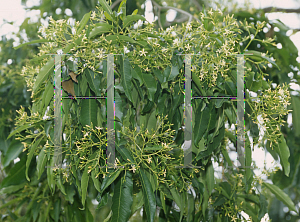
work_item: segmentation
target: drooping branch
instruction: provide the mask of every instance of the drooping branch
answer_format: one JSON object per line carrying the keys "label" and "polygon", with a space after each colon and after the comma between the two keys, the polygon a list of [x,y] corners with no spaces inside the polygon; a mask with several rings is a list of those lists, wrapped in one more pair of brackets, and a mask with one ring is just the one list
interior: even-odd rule
{"label": "drooping branch", "polygon": [[175,8],[176,7],[166,6],[162,6],[158,4],[158,3],[153,0],[151,0],[152,4],[156,6],[159,10],[160,11],[162,9],[172,9],[181,13],[189,16],[189,22],[193,19],[194,19],[200,23],[201,23],[199,19],[198,19],[188,12],[181,9]]}
{"label": "drooping branch", "polygon": [[117,0],[109,7],[112,9],[120,3],[123,1],[121,0]]}
{"label": "drooping branch", "polygon": [[268,7],[266,8],[262,8],[261,11],[262,9],[265,13],[276,12],[292,13],[300,13],[300,8],[296,9],[292,9],[278,8],[272,7]]}

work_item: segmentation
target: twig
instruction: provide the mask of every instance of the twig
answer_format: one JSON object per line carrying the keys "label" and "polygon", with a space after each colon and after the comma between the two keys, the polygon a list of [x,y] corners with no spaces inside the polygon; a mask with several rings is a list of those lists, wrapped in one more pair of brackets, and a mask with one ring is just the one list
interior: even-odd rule
{"label": "twig", "polygon": [[300,13],[300,8],[296,9],[290,9],[286,8],[288,9],[282,8],[269,7],[265,8],[260,9],[263,10],[265,13],[276,12],[293,13]]}
{"label": "twig", "polygon": [[123,1],[121,0],[117,0],[109,7],[112,9],[120,3]]}
{"label": "twig", "polygon": [[198,19],[188,12],[184,11],[184,10],[169,6],[162,6],[157,3],[153,0],[151,0],[151,1],[157,8],[161,10],[162,9],[172,9],[177,11],[181,13],[189,16],[190,17],[189,22],[193,19],[191,18],[193,18],[200,23],[201,23],[199,19]]}
{"label": "twig", "polygon": [[197,0],[193,0],[194,3],[197,9],[200,11],[202,10],[202,8],[198,1]]}

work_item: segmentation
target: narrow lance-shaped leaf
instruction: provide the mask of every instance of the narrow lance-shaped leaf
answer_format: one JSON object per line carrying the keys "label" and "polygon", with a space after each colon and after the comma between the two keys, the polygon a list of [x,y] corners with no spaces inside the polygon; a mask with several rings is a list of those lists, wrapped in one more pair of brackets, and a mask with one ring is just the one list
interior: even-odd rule
{"label": "narrow lance-shaped leaf", "polygon": [[[80,121],[83,127],[84,126],[88,125],[91,126],[92,123],[95,127],[97,123],[97,103],[95,99],[85,99],[80,103],[81,109]],[[90,90],[89,93],[87,95],[89,98],[91,95]]]}
{"label": "narrow lance-shaped leaf", "polygon": [[90,17],[91,13],[91,11],[87,13],[86,13],[81,20],[77,30],[77,33],[80,33],[83,29],[87,23]]}
{"label": "narrow lance-shaped leaf", "polygon": [[279,69],[280,69],[277,64],[273,60],[262,53],[254,50],[248,50],[247,53],[252,54],[254,55],[248,55],[250,59],[258,60],[263,59],[267,60],[267,61],[273,65],[274,65]]}
{"label": "narrow lance-shaped leaf", "polygon": [[293,108],[292,115],[293,130],[295,134],[295,136],[300,136],[300,100],[299,98],[295,96],[291,96],[291,100]]}
{"label": "narrow lance-shaped leaf", "polygon": [[4,157],[3,163],[3,167],[5,167],[9,165],[11,161],[18,157],[20,153],[21,153],[24,148],[23,144],[21,142],[17,141],[12,141],[9,146],[5,156]]}
{"label": "narrow lance-shaped leaf", "polygon": [[201,111],[199,108],[196,112],[196,116],[198,116],[199,117],[195,119],[194,131],[195,133],[195,137],[194,141],[195,145],[197,145],[201,139],[206,130],[207,126],[209,122],[210,116],[209,108],[208,107],[204,107],[206,108],[201,112]]}
{"label": "narrow lance-shaped leaf", "polygon": [[111,9],[105,0],[99,0],[99,2],[102,6],[104,10],[105,11],[111,15],[112,14],[112,10]]}
{"label": "narrow lance-shaped leaf", "polygon": [[34,41],[24,43],[19,45],[15,47],[12,47],[16,50],[26,45],[35,44],[35,43],[39,43],[54,42],[51,40],[43,39],[40,39],[36,40],[32,40]]}
{"label": "narrow lance-shaped leaf", "polygon": [[100,23],[101,25],[96,27],[90,32],[89,37],[89,38],[93,38],[99,35],[103,35],[101,34],[109,32],[112,30],[113,26],[110,25],[105,23]]}
{"label": "narrow lance-shaped leaf", "polygon": [[127,171],[126,174],[125,178],[121,177],[116,184],[114,191],[112,209],[113,214],[112,217],[112,221],[117,222],[127,222],[131,214],[131,206],[133,202],[133,199],[132,194],[133,188],[132,173]]}
{"label": "narrow lance-shaped leaf", "polygon": [[275,185],[269,183],[263,182],[263,185],[269,189],[276,197],[279,200],[283,203],[292,211],[294,211],[298,213],[293,202],[289,196],[283,191],[278,187]]}
{"label": "narrow lance-shaped leaf", "polygon": [[142,21],[146,21],[145,17],[144,17],[140,15],[129,15],[124,19],[123,24],[123,28],[125,28],[131,24],[135,21],[142,20]]}
{"label": "narrow lance-shaped leaf", "polygon": [[157,87],[155,78],[150,74],[147,74],[143,73],[143,77],[144,83],[148,90],[148,96],[150,101],[154,102],[154,97]]}
{"label": "narrow lance-shaped leaf", "polygon": [[101,185],[101,193],[113,182],[115,181],[123,169],[124,168],[118,168],[118,170],[113,172],[108,173],[105,177]]}
{"label": "narrow lance-shaped leaf", "polygon": [[89,178],[88,169],[88,165],[86,166],[81,179],[81,187],[82,191],[81,195],[82,199],[82,203],[83,207],[85,207],[85,203],[87,192]]}
{"label": "narrow lance-shaped leaf", "polygon": [[122,67],[121,80],[123,82],[121,82],[126,95],[131,102],[133,101],[132,96],[132,85],[131,78],[132,80],[131,70],[131,66],[128,58],[127,58],[123,61],[121,61],[121,69]]}
{"label": "narrow lance-shaped leaf", "polygon": [[286,176],[289,176],[290,170],[290,164],[288,160],[290,155],[289,147],[287,146],[286,141],[283,135],[280,136],[282,137],[280,137],[277,145],[273,145],[275,146],[275,151],[279,154],[281,165],[283,166],[284,170]]}
{"label": "narrow lance-shaped leaf", "polygon": [[39,180],[41,176],[44,171],[46,163],[47,163],[47,156],[45,151],[45,147],[44,146],[42,150],[41,150],[37,160],[37,168],[38,178]]}
{"label": "narrow lance-shaped leaf", "polygon": [[23,125],[19,127],[12,132],[11,132],[7,138],[8,139],[17,133],[18,133],[28,128],[32,127],[32,125],[30,124],[26,124],[24,125]]}
{"label": "narrow lance-shaped leaf", "polygon": [[27,158],[26,165],[26,178],[29,182],[30,180],[28,176],[28,171],[30,163],[36,148],[37,148],[41,141],[44,137],[43,135],[42,137],[37,140],[30,148],[30,150]]}
{"label": "narrow lance-shaped leaf", "polygon": [[148,222],[153,222],[154,220],[155,213],[156,209],[156,201],[155,196],[153,192],[151,184],[149,181],[149,180],[143,171],[142,167],[141,169],[140,167],[139,172],[140,178],[142,186],[144,201],[145,205],[145,209],[147,217]]}
{"label": "narrow lance-shaped leaf", "polygon": [[36,78],[35,83],[33,87],[33,92],[35,92],[40,86],[48,77],[51,74],[53,74],[54,68],[54,58],[52,58],[42,67],[39,73]]}

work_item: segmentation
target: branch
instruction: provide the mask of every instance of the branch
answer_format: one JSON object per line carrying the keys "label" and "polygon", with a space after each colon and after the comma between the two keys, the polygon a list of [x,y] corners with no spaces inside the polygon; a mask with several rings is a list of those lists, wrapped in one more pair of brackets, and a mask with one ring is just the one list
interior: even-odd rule
{"label": "branch", "polygon": [[162,6],[157,3],[153,0],[150,1],[157,7],[157,8],[161,10],[162,9],[172,9],[177,11],[181,13],[189,16],[191,18],[189,19],[191,22],[192,17],[193,18],[200,23],[201,23],[200,20],[195,17],[191,14],[185,11],[174,7],[166,6]]}
{"label": "branch", "polygon": [[109,7],[112,9],[120,3],[123,1],[121,0],[117,0]]}
{"label": "branch", "polygon": [[199,4],[197,0],[193,0],[193,1],[195,5],[199,12],[200,10],[201,12],[202,8],[200,4]]}
{"label": "branch", "polygon": [[262,9],[265,13],[276,12],[292,13],[300,13],[300,8],[296,9],[292,9],[278,8],[272,7],[268,7],[266,8],[262,8],[261,11]]}
{"label": "branch", "polygon": [[189,20],[189,17],[186,16],[178,19],[176,19],[171,22],[166,22],[166,25],[167,27],[173,24],[174,23],[181,23],[185,22]]}

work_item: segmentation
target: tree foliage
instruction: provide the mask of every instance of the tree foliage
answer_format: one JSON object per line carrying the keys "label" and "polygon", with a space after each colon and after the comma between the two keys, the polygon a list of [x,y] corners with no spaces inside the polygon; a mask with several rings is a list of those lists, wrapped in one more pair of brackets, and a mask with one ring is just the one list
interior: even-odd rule
{"label": "tree foliage", "polygon": [[[153,24],[144,23],[138,28],[133,24],[143,17],[135,12],[130,15],[124,13],[125,3],[113,12],[104,0],[97,11],[85,14],[82,19],[73,26],[68,24],[62,19],[58,20],[50,19],[50,27],[41,29],[41,41],[46,41],[39,49],[39,53],[22,71],[34,102],[29,112],[22,108],[16,121],[16,129],[10,134],[10,138],[17,136],[5,155],[7,177],[1,183],[1,193],[15,198],[2,204],[12,219],[30,218],[34,220],[65,221],[77,220],[126,221],[142,208],[148,221],[154,221],[156,207],[160,210],[158,217],[163,221],[233,220],[242,218],[241,211],[246,212],[255,221],[260,221],[267,211],[266,195],[256,190],[262,184],[292,211],[296,211],[294,204],[280,188],[286,187],[279,178],[289,178],[290,184],[297,178],[293,166],[297,166],[297,156],[289,155],[290,150],[279,127],[287,113],[290,97],[286,86],[281,84],[290,82],[275,67],[296,73],[291,66],[281,66],[282,54],[276,51],[272,39],[265,39],[262,29],[267,21],[264,17],[253,17],[245,12],[236,15],[242,22],[238,23],[232,16],[223,15],[222,11],[204,10],[194,16],[199,19],[163,30],[156,31]],[[273,175],[275,185],[264,183],[253,175],[253,170],[234,170],[223,174],[222,180],[215,178],[212,160],[226,166],[232,166],[226,147],[229,138],[234,143],[234,131],[225,129],[225,123],[234,124],[236,119],[234,102],[222,100],[194,100],[192,105],[194,121],[193,126],[193,165],[202,166],[200,170],[174,167],[183,164],[183,153],[181,147],[184,140],[183,132],[184,74],[184,58],[176,53],[201,53],[192,60],[193,82],[193,96],[216,96],[220,95],[235,96],[236,88],[236,57],[229,54],[245,52],[248,48],[253,55],[246,58],[245,80],[246,96],[246,129],[254,139],[254,143],[267,148],[275,158],[280,157],[282,169]],[[116,169],[104,169],[106,157],[106,102],[100,99],[63,100],[63,130],[66,135],[63,141],[63,154],[67,167],[53,170],[49,167],[53,158],[53,74],[54,64],[45,54],[56,53],[59,49],[78,58],[75,62],[65,56],[63,62],[63,80],[68,80],[75,96],[105,96],[107,68],[106,53],[123,54],[115,57],[116,145]],[[258,114],[264,115],[266,133],[262,140],[258,141]],[[282,40],[294,51],[287,50],[285,56],[295,56],[296,52],[288,37],[281,33]],[[250,141],[246,138],[246,163],[252,166]],[[271,80],[279,81],[277,89],[271,89]],[[12,160],[19,155],[21,161],[12,165]],[[68,76],[68,70],[76,73],[76,78]],[[250,91],[257,93],[259,101],[250,95]],[[99,203],[97,210],[91,201],[96,199]],[[273,52],[276,63],[266,51]],[[273,64],[272,69],[266,69],[268,63]],[[20,211],[12,212],[13,206]],[[67,97],[68,89],[62,94]],[[293,102],[297,107],[297,97]]]}

